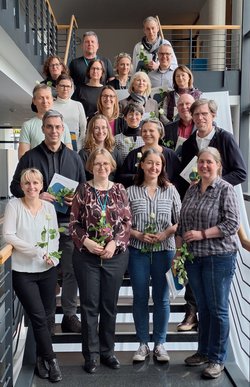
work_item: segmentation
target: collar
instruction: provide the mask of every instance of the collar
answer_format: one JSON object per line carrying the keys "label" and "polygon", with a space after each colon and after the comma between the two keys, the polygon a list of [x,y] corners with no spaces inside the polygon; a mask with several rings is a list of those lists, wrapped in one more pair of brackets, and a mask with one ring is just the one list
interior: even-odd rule
{"label": "collar", "polygon": [[215,128],[214,126],[212,130],[207,136],[203,137],[200,137],[198,134],[198,128],[196,134],[196,138],[200,139],[201,140],[205,140],[203,139],[210,140],[213,138],[213,137],[215,133]]}
{"label": "collar", "polygon": [[51,154],[53,154],[61,152],[63,148],[63,144],[61,141],[59,148],[55,151],[50,150],[47,146],[45,142],[45,140],[44,142],[43,140],[41,144],[46,153]]}

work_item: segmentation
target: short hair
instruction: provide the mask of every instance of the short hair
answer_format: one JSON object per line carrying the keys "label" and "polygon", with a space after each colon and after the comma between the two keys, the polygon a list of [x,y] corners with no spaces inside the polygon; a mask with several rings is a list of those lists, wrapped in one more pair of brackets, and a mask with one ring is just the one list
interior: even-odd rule
{"label": "short hair", "polygon": [[90,72],[91,68],[95,62],[97,62],[101,64],[102,70],[102,75],[100,79],[100,81],[103,81],[105,76],[105,67],[103,61],[100,59],[94,59],[90,61],[86,70],[86,75],[89,79],[90,77]]}
{"label": "short hair", "polygon": [[146,17],[143,21],[143,27],[145,27],[145,24],[148,22],[155,22],[160,30],[160,26],[158,21],[157,18],[156,18],[152,16],[150,16]]}
{"label": "short hair", "polygon": [[42,127],[44,127],[47,119],[53,117],[59,117],[61,120],[63,125],[63,115],[59,112],[55,110],[49,109],[51,110],[46,111],[42,119]]}
{"label": "short hair", "polygon": [[67,74],[62,74],[57,78],[56,83],[57,86],[62,80],[66,80],[70,81],[72,86],[73,86],[73,79]]}
{"label": "short hair", "polygon": [[218,176],[222,176],[222,161],[221,156],[217,148],[209,146],[200,150],[198,154],[198,162],[200,157],[203,153],[209,153],[213,158],[215,162],[219,165],[218,172]]}
{"label": "short hair", "polygon": [[144,108],[142,104],[136,103],[128,103],[130,104],[126,105],[122,113],[124,114],[122,115],[126,117],[128,113],[135,112],[139,112],[142,116],[144,113]]}
{"label": "short hair", "polygon": [[148,97],[150,95],[151,91],[151,83],[150,79],[146,73],[142,71],[137,71],[131,78],[129,88],[128,90],[130,94],[134,91],[133,89],[133,85],[134,81],[138,78],[142,78],[143,79],[147,82],[147,88],[145,92],[146,96]]}
{"label": "short hair", "polygon": [[112,120],[117,119],[119,116],[119,103],[117,94],[115,89],[110,85],[105,85],[102,89],[97,101],[97,107],[98,113],[103,114],[103,110],[102,99],[103,91],[107,90],[111,90],[114,94],[115,96],[115,100],[113,112],[111,119]]}
{"label": "short hair", "polygon": [[86,149],[90,152],[91,152],[95,149],[99,147],[98,146],[94,137],[94,128],[96,120],[101,119],[103,119],[106,123],[106,124],[108,131],[107,136],[104,141],[104,147],[110,152],[112,152],[114,148],[115,142],[114,136],[112,135],[112,131],[108,120],[107,117],[102,114],[95,114],[90,120],[87,127],[86,135],[84,143],[84,149]]}
{"label": "short hair", "polygon": [[159,52],[159,49],[164,46],[164,47],[167,46],[165,47],[170,47],[173,55],[173,48],[171,44],[169,43],[165,43],[167,42],[160,44],[158,48],[157,52]]}
{"label": "short hair", "polygon": [[163,138],[165,134],[164,126],[161,121],[157,118],[146,118],[148,119],[144,119],[141,124],[141,131],[143,130],[143,126],[147,123],[152,123],[157,125],[157,129],[159,133],[161,139],[162,138]]}
{"label": "short hair", "polygon": [[38,91],[41,90],[46,90],[50,91],[52,97],[53,97],[52,95],[52,91],[51,87],[46,84],[37,84],[34,88],[32,93],[33,97],[34,98],[35,98]]}
{"label": "short hair", "polygon": [[144,180],[144,172],[142,168],[141,167],[141,163],[144,162],[147,157],[152,154],[159,156],[162,162],[162,167],[160,175],[159,174],[157,184],[161,187],[167,187],[171,184],[167,177],[166,170],[166,161],[164,155],[160,152],[153,148],[150,148],[143,153],[138,165],[138,169],[135,178],[135,185],[140,186],[143,184]]}
{"label": "short hair", "polygon": [[86,170],[92,174],[93,174],[93,168],[94,162],[96,158],[98,155],[102,155],[108,159],[110,161],[111,165],[111,172],[115,171],[117,166],[116,162],[109,151],[107,149],[103,148],[97,148],[93,150],[89,156],[86,163]]}
{"label": "short hair", "polygon": [[175,79],[176,74],[178,70],[179,70],[188,74],[189,78],[188,87],[191,88],[193,87],[193,83],[194,81],[192,72],[187,66],[183,65],[179,65],[174,71],[173,76],[173,86],[175,90],[178,90],[178,86]]}
{"label": "short hair", "polygon": [[44,63],[43,68],[43,73],[45,76],[46,77],[50,77],[50,72],[49,68],[50,64],[53,59],[57,59],[61,65],[62,67],[62,71],[61,73],[69,74],[69,70],[67,66],[65,65],[63,61],[59,56],[55,55],[52,55],[48,57]]}
{"label": "short hair", "polygon": [[215,101],[213,100],[209,100],[204,98],[200,98],[202,99],[197,100],[191,105],[190,109],[191,115],[193,115],[195,110],[200,106],[207,104],[209,109],[212,114],[216,115],[218,107]]}
{"label": "short hair", "polygon": [[32,176],[36,176],[39,181],[43,184],[43,176],[41,172],[38,169],[34,168],[29,168],[22,170],[20,178],[20,183],[25,183],[26,181],[30,181],[30,180]]}
{"label": "short hair", "polygon": [[82,37],[82,41],[84,41],[85,37],[90,36],[94,36],[96,39],[98,43],[98,38],[97,34],[93,31],[88,31],[84,33]]}
{"label": "short hair", "polygon": [[119,75],[118,74],[117,68],[119,63],[121,59],[126,58],[130,60],[130,70],[129,74],[131,74],[133,72],[133,68],[132,59],[130,55],[130,54],[123,52],[119,53],[119,54],[115,56],[114,67],[115,75]]}

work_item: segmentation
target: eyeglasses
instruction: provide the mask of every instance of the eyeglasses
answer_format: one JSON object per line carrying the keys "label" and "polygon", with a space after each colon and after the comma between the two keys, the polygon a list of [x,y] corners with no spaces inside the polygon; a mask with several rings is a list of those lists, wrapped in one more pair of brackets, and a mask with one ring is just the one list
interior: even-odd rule
{"label": "eyeglasses", "polygon": [[72,86],[68,85],[57,84],[59,85],[57,86],[63,89],[71,89]]}
{"label": "eyeglasses", "polygon": [[159,56],[168,56],[168,57],[172,55],[172,53],[158,53]]}
{"label": "eyeglasses", "polygon": [[99,168],[103,166],[103,167],[107,167],[111,164],[109,162],[105,162],[101,163],[102,162],[97,162],[92,165]]}
{"label": "eyeglasses", "polygon": [[89,70],[96,71],[101,71],[104,69],[96,67],[91,67],[91,69]]}
{"label": "eyeglasses", "polygon": [[102,95],[101,98],[106,99],[111,99],[111,100],[115,99],[115,96],[113,95]]}
{"label": "eyeglasses", "polygon": [[59,63],[55,63],[57,64],[50,64],[49,67],[51,68],[55,67],[59,67],[62,65]]}
{"label": "eyeglasses", "polygon": [[128,113],[127,116],[128,118],[132,118],[136,117],[137,118],[141,118],[142,114],[138,112],[130,112],[132,113]]}

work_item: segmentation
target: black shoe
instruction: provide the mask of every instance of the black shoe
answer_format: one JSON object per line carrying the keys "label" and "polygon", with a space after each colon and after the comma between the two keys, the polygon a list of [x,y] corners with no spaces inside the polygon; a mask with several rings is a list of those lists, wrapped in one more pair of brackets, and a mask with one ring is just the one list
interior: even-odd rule
{"label": "black shoe", "polygon": [[81,333],[81,323],[76,315],[72,315],[70,316],[64,315],[62,321],[61,326],[62,332],[67,333],[65,332],[77,333]]}
{"label": "black shoe", "polygon": [[45,379],[49,377],[49,373],[45,360],[39,356],[38,356],[36,360],[36,370],[35,370],[37,374],[40,378]]}
{"label": "black shoe", "polygon": [[84,367],[83,367],[86,372],[92,374],[96,372],[97,370],[97,360],[93,359],[94,360],[86,361],[85,362]]}
{"label": "black shoe", "polygon": [[196,314],[192,313],[186,313],[183,321],[177,325],[177,331],[190,331],[194,329],[197,329],[198,325],[198,322]]}
{"label": "black shoe", "polygon": [[48,361],[49,369],[49,380],[52,382],[58,382],[62,380],[62,375],[56,358],[52,359],[53,360]]}
{"label": "black shoe", "polygon": [[115,355],[112,355],[108,357],[101,356],[100,358],[100,362],[110,368],[115,369],[119,369],[120,367],[120,363],[118,359],[117,359]]}

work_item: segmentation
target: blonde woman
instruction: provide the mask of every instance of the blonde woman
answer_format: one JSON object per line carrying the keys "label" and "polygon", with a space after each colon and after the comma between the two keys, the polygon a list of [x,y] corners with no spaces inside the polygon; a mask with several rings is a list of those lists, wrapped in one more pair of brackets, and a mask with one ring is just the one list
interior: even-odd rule
{"label": "blonde woman", "polygon": [[113,86],[115,90],[128,89],[129,85],[130,78],[132,71],[133,68],[132,63],[132,59],[130,55],[126,53],[122,52],[123,53],[120,53],[115,57],[114,68],[116,75],[115,79],[114,79],[108,83],[109,85]]}

